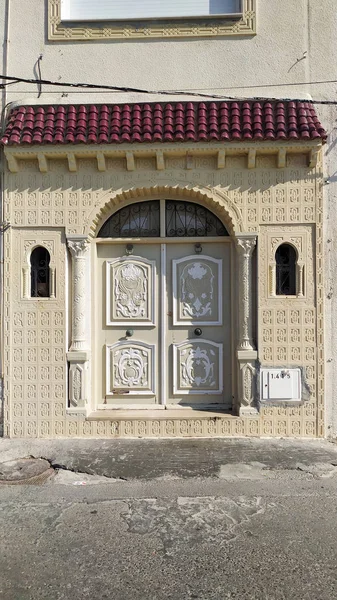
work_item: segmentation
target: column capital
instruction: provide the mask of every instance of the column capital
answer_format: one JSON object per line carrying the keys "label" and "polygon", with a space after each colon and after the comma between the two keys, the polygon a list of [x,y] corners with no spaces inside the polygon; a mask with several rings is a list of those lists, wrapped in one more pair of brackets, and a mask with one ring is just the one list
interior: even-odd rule
{"label": "column capital", "polygon": [[78,235],[72,234],[74,235],[66,235],[67,244],[73,258],[80,258],[84,256],[87,251],[89,247],[89,242],[86,235]]}
{"label": "column capital", "polygon": [[256,245],[257,241],[257,235],[254,233],[247,233],[243,234],[236,234],[235,238],[236,242],[237,249],[239,253],[247,256],[251,255]]}

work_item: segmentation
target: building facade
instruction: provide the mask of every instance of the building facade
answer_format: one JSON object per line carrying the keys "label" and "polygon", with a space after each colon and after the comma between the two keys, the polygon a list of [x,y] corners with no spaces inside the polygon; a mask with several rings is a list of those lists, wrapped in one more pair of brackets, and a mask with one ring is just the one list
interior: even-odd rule
{"label": "building facade", "polygon": [[[4,73],[19,80],[4,91],[3,148],[3,416],[4,435],[13,437],[220,436],[236,435],[322,437],[334,433],[333,379],[328,376],[334,359],[334,340],[329,325],[333,310],[333,291],[327,293],[334,267],[333,255],[326,256],[333,243],[333,177],[330,169],[335,151],[331,135],[334,106],[314,105],[311,99],[331,100],[331,84],[312,82],[333,80],[334,65],[326,67],[323,48],[335,31],[332,2],[321,9],[332,30],[322,34],[313,2],[288,0],[281,13],[276,2],[218,2],[215,14],[167,15],[159,0],[156,14],[126,21],[123,14],[97,14],[95,23],[88,2],[62,2],[50,0],[45,15],[38,1],[31,3],[24,20],[30,41],[27,47],[20,33],[21,14],[18,0],[10,0],[4,12]],[[122,88],[118,90],[59,87],[60,81],[75,84],[81,81]],[[23,82],[32,71],[39,82]]]}

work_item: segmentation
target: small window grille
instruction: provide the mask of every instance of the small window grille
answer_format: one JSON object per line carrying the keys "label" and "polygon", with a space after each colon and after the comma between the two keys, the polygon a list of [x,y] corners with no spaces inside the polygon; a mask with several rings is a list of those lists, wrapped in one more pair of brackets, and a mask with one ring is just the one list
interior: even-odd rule
{"label": "small window grille", "polygon": [[37,247],[32,252],[30,261],[31,269],[31,297],[50,297],[50,271],[49,267],[50,261],[50,254],[44,247]]}
{"label": "small window grille", "polygon": [[124,207],[111,216],[103,225],[98,234],[98,237],[105,238],[109,237],[113,238],[150,237],[160,237],[160,200],[154,201],[146,201],[133,204]]}
{"label": "small window grille", "polygon": [[218,218],[206,208],[198,204],[171,200],[166,201],[166,237],[188,237],[211,236],[229,236],[224,226]]}
{"label": "small window grille", "polygon": [[276,295],[296,295],[296,277],[297,255],[295,249],[289,244],[283,244],[278,247],[275,255],[276,265]]}

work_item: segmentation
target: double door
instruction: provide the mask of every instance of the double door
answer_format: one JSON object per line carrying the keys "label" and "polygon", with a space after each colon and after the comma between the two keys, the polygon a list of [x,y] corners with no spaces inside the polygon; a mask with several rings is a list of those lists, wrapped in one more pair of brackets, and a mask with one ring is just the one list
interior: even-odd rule
{"label": "double door", "polygon": [[189,240],[184,243],[178,240],[156,243],[133,242],[129,243],[97,242],[97,275],[95,283],[95,315],[94,320],[96,363],[95,373],[97,408],[169,406],[204,407],[218,406],[229,408],[232,402],[231,293],[230,279],[231,263],[231,244],[227,241],[211,243]]}

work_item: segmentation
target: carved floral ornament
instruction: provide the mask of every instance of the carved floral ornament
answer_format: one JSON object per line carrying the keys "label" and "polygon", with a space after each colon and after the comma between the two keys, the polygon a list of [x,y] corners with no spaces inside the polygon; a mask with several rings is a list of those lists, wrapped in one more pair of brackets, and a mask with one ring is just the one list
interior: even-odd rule
{"label": "carved floral ornament", "polygon": [[241,236],[243,237],[237,237],[236,240],[238,253],[244,257],[242,258],[250,258],[256,245],[257,240],[256,236],[247,237]]}
{"label": "carved floral ornament", "polygon": [[75,240],[77,239],[71,239],[67,238],[67,244],[73,258],[79,258],[84,257],[84,256],[87,251],[89,247],[89,243],[87,239]]}

